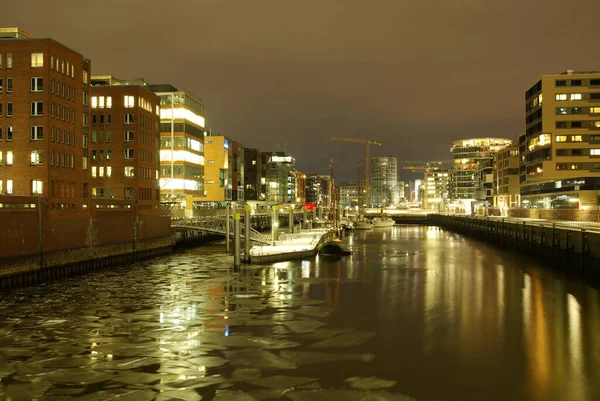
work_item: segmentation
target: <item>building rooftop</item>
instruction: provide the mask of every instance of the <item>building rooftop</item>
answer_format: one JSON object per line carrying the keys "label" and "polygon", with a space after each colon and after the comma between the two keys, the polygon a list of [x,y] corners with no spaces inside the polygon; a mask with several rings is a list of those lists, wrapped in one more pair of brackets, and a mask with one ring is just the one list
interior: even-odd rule
{"label": "building rooftop", "polygon": [[119,78],[115,77],[111,75],[99,75],[91,77],[91,86],[137,86],[148,87],[147,82],[142,78],[137,78],[130,80],[123,80]]}
{"label": "building rooftop", "polygon": [[15,27],[13,28],[4,28],[0,27],[0,39],[26,39],[33,38],[35,37],[31,34],[27,32]]}

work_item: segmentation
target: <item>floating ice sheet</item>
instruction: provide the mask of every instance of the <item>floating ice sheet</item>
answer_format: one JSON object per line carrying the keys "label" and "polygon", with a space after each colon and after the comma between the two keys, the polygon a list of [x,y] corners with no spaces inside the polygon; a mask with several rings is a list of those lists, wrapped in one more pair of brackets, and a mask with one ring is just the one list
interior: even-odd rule
{"label": "floating ice sheet", "polygon": [[171,391],[166,391],[161,393],[156,396],[155,401],[201,401],[202,397],[199,394],[192,390],[173,390]]}
{"label": "floating ice sheet", "polygon": [[216,395],[212,401],[256,401],[256,399],[250,395],[240,390],[236,391],[230,390],[217,390]]}
{"label": "floating ice sheet", "polygon": [[388,393],[383,391],[379,392],[353,391],[354,390],[313,390],[315,391],[287,392],[285,395],[294,401],[375,401],[417,401],[404,395]]}
{"label": "floating ice sheet", "polygon": [[375,377],[352,377],[345,380],[352,388],[363,390],[373,390],[387,388],[395,386],[398,382],[394,380],[388,380]]}
{"label": "floating ice sheet", "polygon": [[238,350],[234,351],[228,351],[224,352],[227,359],[230,360],[230,364],[235,367],[265,368],[266,369],[295,369],[296,367],[293,363],[268,351],[260,350]]}
{"label": "floating ice sheet", "polygon": [[305,351],[282,351],[278,354],[282,357],[291,361],[298,366],[319,363],[323,363],[339,361],[347,361],[368,362],[374,359],[376,355],[369,353],[329,353]]}
{"label": "floating ice sheet", "polygon": [[375,333],[371,332],[355,331],[351,331],[346,333],[341,334],[332,338],[321,341],[312,345],[312,347],[317,348],[344,347],[349,347],[359,345],[365,342],[375,336]]}
{"label": "floating ice sheet", "polygon": [[252,383],[262,387],[277,389],[284,389],[292,387],[299,386],[314,382],[318,380],[317,378],[304,377],[299,377],[280,375],[275,376],[259,378]]}
{"label": "floating ice sheet", "polygon": [[327,324],[319,321],[303,320],[296,320],[292,321],[286,321],[281,323],[286,327],[293,332],[297,334],[301,334],[310,333],[326,325]]}
{"label": "floating ice sheet", "polygon": [[148,390],[117,389],[112,389],[110,390],[100,391],[76,398],[80,401],[151,401],[155,399],[156,393],[152,391]]}

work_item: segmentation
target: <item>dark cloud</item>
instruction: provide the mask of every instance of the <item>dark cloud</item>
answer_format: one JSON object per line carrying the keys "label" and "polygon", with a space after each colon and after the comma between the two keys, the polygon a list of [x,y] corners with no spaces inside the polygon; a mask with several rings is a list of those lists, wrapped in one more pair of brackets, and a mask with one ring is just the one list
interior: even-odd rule
{"label": "dark cloud", "polygon": [[477,136],[515,137],[523,128],[524,91],[542,74],[558,73],[568,69],[600,69],[600,63],[594,48],[600,4],[597,0],[574,0],[568,3],[551,0],[311,0],[296,2],[281,0],[108,0],[95,3],[77,0],[19,1],[1,5],[0,26],[18,26],[40,37],[52,37],[92,58],[94,74],[111,74],[125,78],[144,77],[153,82],[166,82],[185,87],[205,100],[208,126],[214,131],[265,151],[286,149],[296,156],[299,170],[325,173],[330,156],[335,157],[341,178],[355,178],[357,165],[365,158],[363,145],[332,142],[327,138],[334,135],[381,140],[386,146],[372,150],[375,155],[394,155],[401,159],[447,159],[448,149],[454,139]]}

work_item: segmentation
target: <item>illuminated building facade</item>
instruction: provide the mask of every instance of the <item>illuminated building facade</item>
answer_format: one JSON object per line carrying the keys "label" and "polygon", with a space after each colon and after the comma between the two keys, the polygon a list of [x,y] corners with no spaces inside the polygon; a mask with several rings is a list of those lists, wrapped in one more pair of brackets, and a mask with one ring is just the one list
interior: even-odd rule
{"label": "illuminated building facade", "polygon": [[450,183],[449,196],[452,200],[459,201],[468,201],[480,198],[485,199],[486,195],[480,196],[475,195],[477,191],[482,191],[491,190],[492,182],[491,178],[492,172],[492,164],[494,156],[499,150],[511,144],[511,140],[503,138],[472,138],[455,141],[450,150],[453,156],[454,164],[450,174]]}
{"label": "illuminated building facade", "polygon": [[321,176],[317,174],[306,174],[305,184],[306,188],[305,192],[306,196],[306,203],[312,203],[316,204],[320,206],[328,206],[330,182],[329,181],[329,176]]}
{"label": "illuminated building facade", "polygon": [[191,212],[195,203],[204,200],[206,195],[204,188],[204,130],[205,122],[203,101],[188,92],[180,90],[173,86],[166,84],[164,85],[148,85],[147,88],[157,94],[160,100],[160,178],[161,200],[165,202],[175,202],[175,208],[185,209],[187,213]]}
{"label": "illuminated building facade", "polygon": [[450,176],[448,170],[433,169],[424,172],[423,204],[423,208],[428,211],[441,212],[446,211],[448,196],[448,192],[450,180]]}
{"label": "illuminated building facade", "polygon": [[340,208],[351,208],[353,209],[360,206],[359,188],[359,181],[346,181],[340,183],[339,188],[339,204]]}
{"label": "illuminated building facade", "polygon": [[232,166],[233,162],[232,149],[232,140],[224,136],[205,136],[204,145],[205,163],[204,176],[204,180],[206,196],[203,200],[207,202],[223,202],[232,200]]}
{"label": "illuminated building facade", "polygon": [[295,164],[295,159],[290,155],[284,152],[266,152],[262,154],[262,165],[263,173],[261,178],[262,188],[262,192],[265,193],[265,200],[274,203],[288,203],[293,192],[293,188],[289,187],[291,183],[290,174]]}
{"label": "illuminated building facade", "polygon": [[290,203],[301,204],[306,204],[306,174],[298,171],[291,171],[290,176],[293,183],[293,195],[291,200],[290,198]]}
{"label": "illuminated building facade", "polygon": [[159,133],[159,99],[153,92],[146,89],[142,81],[137,85],[108,76],[94,76],[91,81],[90,96],[90,133],[83,136],[84,159],[91,173],[90,189],[92,198],[97,198],[135,200],[137,209],[141,213],[158,214],[160,199],[160,192],[158,183],[160,138]]}
{"label": "illuminated building facade", "polygon": [[399,202],[397,161],[396,157],[390,156],[385,157],[376,157],[371,159],[370,178],[370,196],[371,200],[370,205],[373,207],[393,207],[397,206]]}
{"label": "illuminated building facade", "polygon": [[17,28],[0,28],[0,195],[41,196],[47,197],[50,213],[57,212],[75,214],[88,207],[90,171],[85,159],[84,139],[88,132],[89,118],[89,105],[88,101],[90,70],[90,62],[78,53],[52,39],[35,37]]}
{"label": "illuminated building facade", "polygon": [[526,132],[519,137],[520,164],[519,168],[522,200],[522,206],[526,208],[557,209],[589,208],[598,206],[597,192],[600,188],[600,71],[589,71],[579,72],[570,70],[558,75],[543,75],[526,93]]}
{"label": "illuminated building facade", "polygon": [[493,206],[499,208],[504,216],[506,209],[511,208],[520,207],[519,161],[519,148],[517,144],[512,144],[497,152],[494,157],[493,170],[493,180],[494,184],[493,199]]}

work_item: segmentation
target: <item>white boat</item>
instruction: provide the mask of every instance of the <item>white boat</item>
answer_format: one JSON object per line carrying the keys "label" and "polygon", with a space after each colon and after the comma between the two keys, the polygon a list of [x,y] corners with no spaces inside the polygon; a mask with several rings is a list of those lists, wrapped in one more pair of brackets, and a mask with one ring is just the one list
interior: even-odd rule
{"label": "white boat", "polygon": [[373,224],[370,223],[365,221],[358,221],[360,222],[355,222],[353,225],[354,230],[368,230],[373,228]]}
{"label": "white boat", "polygon": [[373,228],[382,228],[393,227],[395,223],[396,222],[392,219],[388,217],[377,217],[372,220],[373,225]]}

